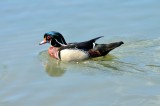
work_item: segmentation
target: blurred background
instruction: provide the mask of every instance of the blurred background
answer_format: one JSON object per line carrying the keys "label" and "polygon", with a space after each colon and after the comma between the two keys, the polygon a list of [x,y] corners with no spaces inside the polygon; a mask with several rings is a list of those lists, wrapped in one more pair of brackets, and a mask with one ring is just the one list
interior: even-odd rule
{"label": "blurred background", "polygon": [[[0,11],[1,15],[0,20],[0,66],[0,105],[5,106],[45,106],[67,106],[71,105],[82,106],[160,106],[160,49],[160,13],[160,1],[156,0],[105,0],[68,0],[60,0],[62,1],[52,0],[0,0]],[[98,40],[97,43],[108,43],[118,41],[124,41],[125,44],[113,51],[107,56],[78,63],[70,63],[58,62],[48,56],[47,50],[50,45],[48,44],[41,46],[38,45],[43,38],[44,33],[49,31],[57,31],[64,35],[67,42],[78,42],[87,40],[99,36],[106,36],[103,38]]]}

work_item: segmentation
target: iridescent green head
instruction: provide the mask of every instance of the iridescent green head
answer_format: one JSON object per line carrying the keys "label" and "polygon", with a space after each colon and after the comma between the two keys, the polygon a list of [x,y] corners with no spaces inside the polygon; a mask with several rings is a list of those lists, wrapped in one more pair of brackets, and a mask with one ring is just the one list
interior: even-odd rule
{"label": "iridescent green head", "polygon": [[60,47],[64,45],[68,45],[67,44],[63,36],[61,36],[63,35],[58,32],[54,31],[51,31],[44,34],[44,40],[43,41],[39,43],[41,45],[46,43],[50,43],[52,46],[56,47]]}

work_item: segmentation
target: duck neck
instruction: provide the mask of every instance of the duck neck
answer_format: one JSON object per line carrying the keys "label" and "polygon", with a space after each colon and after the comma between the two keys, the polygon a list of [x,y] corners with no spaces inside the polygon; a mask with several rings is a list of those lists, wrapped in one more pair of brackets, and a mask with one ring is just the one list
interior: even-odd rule
{"label": "duck neck", "polygon": [[59,36],[54,36],[51,41],[51,45],[55,47],[60,47],[66,45],[67,45],[67,44],[63,36],[61,35],[57,35]]}

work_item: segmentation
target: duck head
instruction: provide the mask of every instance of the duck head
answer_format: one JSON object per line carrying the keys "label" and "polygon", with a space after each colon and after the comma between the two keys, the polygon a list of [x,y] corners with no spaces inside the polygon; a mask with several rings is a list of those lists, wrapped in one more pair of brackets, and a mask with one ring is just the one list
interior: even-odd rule
{"label": "duck head", "polygon": [[58,32],[54,31],[51,31],[44,34],[44,40],[38,44],[40,45],[44,44],[49,43],[53,46],[56,47],[60,47],[66,45],[67,45],[67,44],[63,36],[61,36],[63,35]]}

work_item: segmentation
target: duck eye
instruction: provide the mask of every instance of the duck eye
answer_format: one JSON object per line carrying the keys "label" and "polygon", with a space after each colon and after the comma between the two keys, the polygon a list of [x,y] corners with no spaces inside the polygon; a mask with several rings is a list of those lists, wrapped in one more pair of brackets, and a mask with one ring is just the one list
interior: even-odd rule
{"label": "duck eye", "polygon": [[47,36],[47,40],[50,40],[52,38],[49,36]]}

